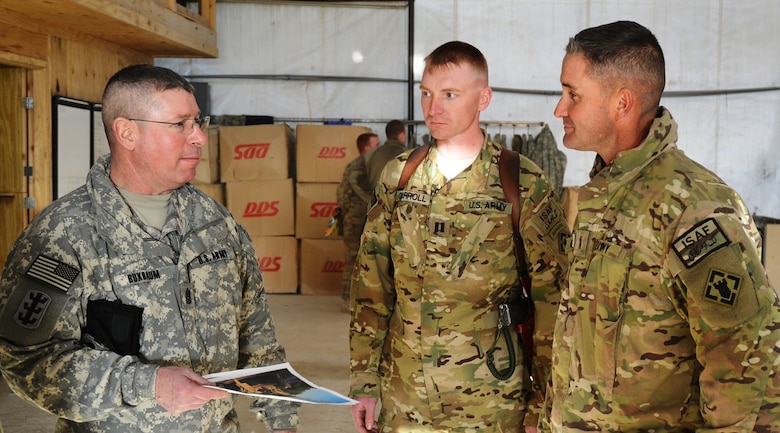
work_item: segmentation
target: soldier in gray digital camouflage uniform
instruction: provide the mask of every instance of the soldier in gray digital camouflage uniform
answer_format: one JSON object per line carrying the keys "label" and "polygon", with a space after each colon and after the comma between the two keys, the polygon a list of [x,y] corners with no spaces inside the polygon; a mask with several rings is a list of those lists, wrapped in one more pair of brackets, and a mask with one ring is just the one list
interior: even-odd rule
{"label": "soldier in gray digital camouflage uniform", "polygon": [[[427,58],[420,88],[423,113],[430,132],[437,140],[401,192],[397,189],[408,151],[387,164],[376,190],[378,203],[370,209],[353,280],[354,302],[350,331],[351,369],[350,395],[360,402],[352,408],[357,431],[364,433],[377,429],[381,432],[520,433],[527,427],[535,430],[542,401],[539,393],[528,402],[523,387],[526,375],[525,358],[514,329],[503,339],[498,325],[498,306],[519,294],[519,280],[513,245],[512,211],[502,189],[498,167],[501,147],[487,138],[479,125],[479,113],[488,107],[493,94],[488,85],[487,62],[480,51],[468,44],[454,40],[437,48]],[[532,281],[531,293],[536,309],[534,369],[548,372],[552,330],[566,258],[559,241],[569,233],[550,181],[529,159],[519,156],[520,230]],[[489,368],[487,352],[492,351],[497,375]],[[378,421],[374,416],[381,401]]]}
{"label": "soldier in gray digital camouflage uniform", "polygon": [[[0,367],[11,388],[25,399],[58,416],[55,432],[115,433],[120,432],[239,432],[234,397],[223,391],[204,387],[203,374],[285,362],[284,350],[277,341],[256,256],[248,234],[222,206],[188,183],[195,175],[208,118],[201,118],[192,86],[174,71],[148,65],[137,65],[122,69],[109,80],[103,96],[102,114],[111,153],[100,158],[88,173],[86,184],[52,203],[26,228],[13,247],[0,282]],[[259,399],[251,406],[262,414],[270,430],[290,433],[298,427],[297,404],[278,400]]]}
{"label": "soldier in gray digital camouflage uniform", "polygon": [[738,194],[710,171],[685,156],[676,146],[677,126],[669,111],[659,105],[665,82],[663,51],[650,31],[634,22],[617,22],[584,30],[568,41],[561,74],[563,94],[554,114],[563,120],[566,148],[598,152],[589,183],[580,189],[568,287],[563,293],[554,338],[552,385],[548,390],[549,417],[541,426],[545,432],[780,432],[780,376],[777,369],[780,352],[780,304],[761,263],[760,237],[748,210]]}
{"label": "soldier in gray digital camouflage uniform", "polygon": [[337,200],[341,215],[343,240],[345,248],[345,264],[342,281],[342,293],[343,309],[345,313],[349,311],[350,290],[352,269],[354,265],[357,254],[369,204],[371,202],[372,190],[368,180],[366,163],[364,159],[365,155],[379,146],[380,142],[376,133],[363,133],[358,136],[356,144],[359,155],[346,166],[343,175],[342,180],[337,189]]}

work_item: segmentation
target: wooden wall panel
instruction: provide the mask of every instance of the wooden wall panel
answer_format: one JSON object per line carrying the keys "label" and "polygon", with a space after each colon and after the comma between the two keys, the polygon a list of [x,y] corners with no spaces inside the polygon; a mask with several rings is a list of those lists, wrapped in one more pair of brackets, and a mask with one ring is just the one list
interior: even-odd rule
{"label": "wooden wall panel", "polygon": [[27,94],[33,97],[36,102],[34,107],[28,115],[29,126],[27,131],[28,147],[28,162],[33,169],[32,176],[29,181],[29,195],[35,199],[35,206],[28,214],[28,222],[53,200],[53,180],[52,116],[52,102],[48,69],[27,70],[28,77],[27,82]]}
{"label": "wooden wall panel", "polygon": [[13,243],[22,231],[26,224],[24,217],[25,211],[23,206],[23,202],[25,194],[14,194],[0,193],[0,221],[4,221],[1,229],[0,227],[0,272],[2,271],[10,249]]}
{"label": "wooden wall panel", "polygon": [[71,39],[76,35],[80,36],[87,35],[157,57],[197,57],[216,58],[218,54],[214,14],[214,0],[201,0],[205,4],[200,6],[203,16],[173,1],[171,6],[167,4],[169,0],[3,0],[0,3],[0,15],[14,15],[11,19],[16,26],[27,29],[36,28],[45,34]]}
{"label": "wooden wall panel", "polygon": [[12,67],[0,68],[0,87],[2,91],[0,99],[0,193],[27,193],[27,183],[24,174],[24,168],[27,164],[26,157],[26,112],[23,107],[22,102],[26,92],[25,84],[26,80],[26,73],[24,69]]}
{"label": "wooden wall panel", "polygon": [[2,63],[16,66],[27,65],[30,61],[34,61],[40,67],[44,67],[48,56],[48,35],[42,33],[38,33],[18,26],[8,20],[9,18],[8,14],[13,14],[13,12],[0,10],[0,57]]}
{"label": "wooden wall panel", "polygon": [[50,61],[51,69],[52,95],[58,95],[97,103],[101,101],[103,89],[109,78],[118,70],[129,65],[139,63],[153,63],[154,59],[150,56],[105,42],[91,39],[85,40],[71,40],[53,37]]}

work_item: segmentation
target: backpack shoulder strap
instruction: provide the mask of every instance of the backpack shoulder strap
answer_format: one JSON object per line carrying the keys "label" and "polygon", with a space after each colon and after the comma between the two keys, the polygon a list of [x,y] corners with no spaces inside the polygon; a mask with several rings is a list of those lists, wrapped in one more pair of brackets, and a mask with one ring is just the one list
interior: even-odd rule
{"label": "backpack shoulder strap", "polygon": [[518,153],[503,147],[499,161],[499,172],[502,188],[507,201],[512,204],[512,211],[511,215],[514,233],[519,234],[519,218],[520,214],[519,197],[519,158]]}
{"label": "backpack shoulder strap", "polygon": [[[507,201],[512,205],[511,215],[514,237],[514,245],[518,267],[523,284],[526,288],[530,289],[529,275],[527,269],[523,244],[519,229],[520,206],[519,201],[519,153],[503,147],[499,161],[499,172],[502,188]],[[406,161],[398,182],[398,189],[403,190],[416,169],[428,154],[430,147],[428,143],[413,150]]]}
{"label": "backpack shoulder strap", "polygon": [[[512,206],[511,214],[513,229],[514,247],[516,258],[517,269],[525,299],[531,300],[531,280],[525,257],[525,250],[519,228],[520,207],[519,198],[519,171],[520,161],[518,152],[503,148],[499,160],[499,174],[505,198]],[[528,313],[523,323],[516,325],[516,329],[520,336],[524,353],[524,357],[527,373],[532,378],[535,374],[531,360],[534,355],[534,347],[533,336],[535,325],[533,302],[531,301],[528,306]],[[531,389],[528,378],[524,382],[524,388]]]}
{"label": "backpack shoulder strap", "polygon": [[398,184],[398,190],[403,190],[418,166],[422,162],[429,152],[430,147],[429,143],[425,145],[415,148],[410,154],[403,168]]}
{"label": "backpack shoulder strap", "polygon": [[530,291],[530,278],[525,260],[525,252],[519,228],[520,209],[519,196],[519,155],[517,152],[504,148],[501,153],[499,161],[499,173],[503,191],[506,199],[512,206],[511,216],[514,236],[514,246],[516,254],[517,266],[524,286]]}

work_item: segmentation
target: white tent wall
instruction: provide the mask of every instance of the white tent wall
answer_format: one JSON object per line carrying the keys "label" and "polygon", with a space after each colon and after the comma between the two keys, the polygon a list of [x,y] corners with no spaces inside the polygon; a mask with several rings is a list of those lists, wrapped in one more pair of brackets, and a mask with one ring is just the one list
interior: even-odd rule
{"label": "white tent wall", "polygon": [[[217,3],[219,59],[159,59],[157,64],[170,67],[193,80],[210,84],[211,114],[243,114],[268,115],[291,122],[322,119],[356,119],[384,137],[384,122],[391,118],[408,119],[408,35],[414,37],[414,80],[420,80],[422,58],[440,43],[456,39],[475,44],[486,56],[490,66],[490,85],[497,89],[490,107],[481,116],[491,134],[536,133],[539,127],[524,128],[493,123],[529,121],[548,123],[559,142],[563,135],[561,123],[552,113],[558,100],[560,66],[567,39],[583,28],[623,19],[637,21],[656,33],[667,60],[667,88],[662,102],[679,122],[679,148],[718,174],[742,195],[752,213],[780,218],[780,180],[777,144],[780,140],[780,25],[780,8],[775,0],[619,0],[490,0],[418,0],[413,2],[414,30],[408,34],[409,12],[406,2],[341,3],[299,2]],[[565,185],[585,184],[594,153],[565,150],[568,160]],[[413,120],[422,121],[415,83]],[[424,126],[418,126],[418,136],[426,132]]]}

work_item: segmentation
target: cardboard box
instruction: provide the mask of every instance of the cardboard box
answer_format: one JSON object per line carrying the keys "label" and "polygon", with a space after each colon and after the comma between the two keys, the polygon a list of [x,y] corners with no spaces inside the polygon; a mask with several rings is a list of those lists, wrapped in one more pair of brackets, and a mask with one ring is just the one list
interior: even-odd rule
{"label": "cardboard box", "polygon": [[196,174],[191,182],[199,184],[211,184],[216,183],[219,179],[219,127],[215,126],[209,126],[206,132],[208,139],[207,143],[201,148],[201,155],[200,162],[196,169]]}
{"label": "cardboard box", "polygon": [[297,238],[320,239],[341,239],[337,231],[326,238],[325,234],[326,228],[334,215],[337,207],[337,192],[338,184],[330,183],[296,183],[296,223],[295,234]]}
{"label": "cardboard box", "polygon": [[224,184],[220,183],[215,183],[211,184],[192,184],[196,187],[221,204],[225,205],[225,199]]}
{"label": "cardboard box", "polygon": [[225,188],[227,207],[239,223],[244,226],[252,237],[259,236],[279,236],[294,235],[294,206],[293,183],[292,179],[281,179],[277,180],[261,180],[225,183]]}
{"label": "cardboard box", "polygon": [[345,260],[345,248],[342,240],[318,239],[301,239],[300,293],[308,295],[341,295],[341,286]]}
{"label": "cardboard box", "polygon": [[341,125],[322,125],[298,124],[296,131],[296,142],[297,182],[326,182],[337,183],[341,181],[346,165],[359,155],[356,144],[357,138],[360,134],[370,132],[369,128],[361,126]]}
{"label": "cardboard box", "polygon": [[262,272],[265,290],[269,293],[297,293],[298,287],[298,240],[291,236],[274,236],[270,237],[254,237],[253,242],[257,255],[260,268]]}
{"label": "cardboard box", "polygon": [[293,137],[291,128],[283,123],[272,125],[230,126],[219,127],[220,165],[220,178],[222,182],[268,179],[285,179],[290,177],[291,154]]}

